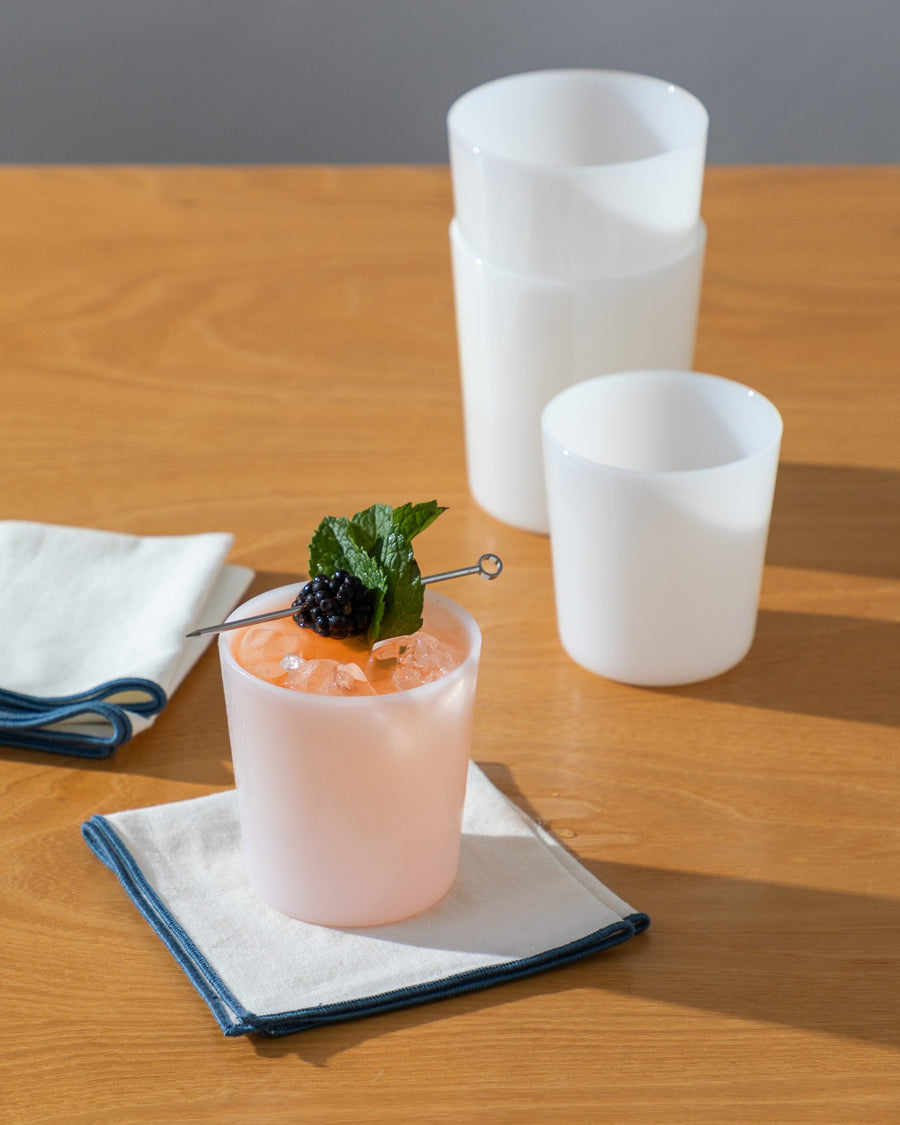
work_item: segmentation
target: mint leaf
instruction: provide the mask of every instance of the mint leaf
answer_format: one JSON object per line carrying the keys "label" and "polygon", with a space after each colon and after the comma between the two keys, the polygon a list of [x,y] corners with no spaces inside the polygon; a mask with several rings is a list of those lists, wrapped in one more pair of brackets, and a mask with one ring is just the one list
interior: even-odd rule
{"label": "mint leaf", "polygon": [[415,560],[412,547],[405,535],[396,529],[383,540],[381,563],[388,576],[388,591],[385,598],[384,618],[381,624],[381,637],[389,637],[410,634],[421,628],[424,594],[419,567]]}
{"label": "mint leaf", "polygon": [[309,549],[309,577],[321,574],[329,576],[340,568],[354,574],[375,594],[375,608],[367,633],[369,644],[378,640],[412,633],[421,628],[424,590],[411,544],[412,538],[426,528],[446,509],[432,501],[418,504],[407,503],[396,509],[384,504],[376,504],[358,513],[350,521],[343,517],[325,517],[314,534]]}
{"label": "mint leaf", "polygon": [[361,537],[360,541],[365,541],[367,549],[376,557],[380,559],[382,552],[378,543],[395,530],[394,517],[394,511],[390,505],[376,504],[365,510],[354,515],[351,522]]}
{"label": "mint leaf", "polygon": [[442,514],[447,508],[439,506],[435,501],[431,501],[414,505],[408,503],[393,511],[393,521],[397,528],[409,540],[424,530]]}
{"label": "mint leaf", "polygon": [[[408,504],[397,510],[386,504],[376,504],[354,516],[351,522],[361,541],[365,541],[373,557],[378,561],[386,578],[387,584],[381,621],[369,625],[368,636],[370,643],[390,637],[412,633],[421,628],[424,591],[419,580],[420,574],[410,541],[411,537],[398,525],[397,512],[407,515],[414,507]],[[428,516],[417,521],[407,518],[406,525],[411,529],[420,526],[424,527],[433,517],[429,508]]]}
{"label": "mint leaf", "polygon": [[349,539],[347,532],[348,521],[344,518],[326,517],[321,522],[314,534],[309,546],[308,574],[311,579],[320,574],[329,576],[337,570],[345,567],[346,547]]}

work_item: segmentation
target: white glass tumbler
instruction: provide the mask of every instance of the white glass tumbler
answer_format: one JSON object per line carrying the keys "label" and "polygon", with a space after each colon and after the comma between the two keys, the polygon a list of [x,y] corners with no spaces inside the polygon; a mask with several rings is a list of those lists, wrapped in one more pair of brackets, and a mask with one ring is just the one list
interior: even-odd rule
{"label": "white glass tumbler", "polygon": [[610,374],[578,384],[557,395],[544,410],[543,429],[557,618],[561,643],[572,659],[590,671],[616,681],[645,686],[666,686],[701,681],[729,670],[747,654],[753,639],[782,430],[781,415],[770,401],[747,386],[719,377],[695,372],[662,370]]}
{"label": "white glass tumbler", "polygon": [[500,269],[476,255],[453,220],[450,230],[456,316],[469,487],[477,503],[493,516],[518,528],[545,534],[549,531],[541,443],[541,412],[550,399],[565,387],[594,375],[631,369],[692,367],[706,243],[706,228],[700,220],[684,253],[663,266],[627,276],[586,281],[570,281],[519,274]]}
{"label": "white glass tumbler", "polygon": [[[244,855],[249,877],[263,899],[286,915],[308,922],[337,927],[370,926],[396,921],[427,909],[447,893],[457,874],[481,635],[472,615],[450,599],[426,590],[425,629],[465,651],[461,665],[434,682],[392,694],[355,697],[318,696],[273,685],[244,670],[231,655],[233,632],[220,633],[219,645]],[[234,619],[289,606],[298,589],[290,585],[253,598],[232,613]]]}
{"label": "white glass tumbler", "polygon": [[708,125],[708,113],[694,95],[659,78],[607,70],[546,70],[500,78],[466,92],[450,106],[447,122],[455,211],[463,236],[478,255],[499,267],[528,274],[570,279],[616,276],[659,266],[686,251],[699,218]]}

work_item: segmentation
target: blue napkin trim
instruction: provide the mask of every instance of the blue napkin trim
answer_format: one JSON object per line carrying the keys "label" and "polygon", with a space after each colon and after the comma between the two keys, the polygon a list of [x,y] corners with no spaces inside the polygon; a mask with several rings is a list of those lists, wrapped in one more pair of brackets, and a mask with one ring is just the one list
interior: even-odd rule
{"label": "blue napkin trim", "polygon": [[[59,697],[39,697],[0,688],[0,742],[7,745],[37,749],[86,758],[107,758],[117,747],[130,740],[134,732],[129,713],[145,716],[159,714],[167,704],[167,694],[160,685],[149,679],[130,677],[106,682],[84,692]],[[46,729],[63,721],[81,718],[97,727],[96,733],[64,729]],[[143,697],[126,704],[110,702],[110,698],[123,692],[142,693]]]}
{"label": "blue napkin trim", "polygon": [[447,976],[437,980],[342,1002],[259,1016],[243,1007],[212,968],[178,920],[173,916],[144,876],[141,868],[106,818],[97,814],[81,826],[84,840],[99,859],[116,875],[132,901],[168,949],[209,1008],[226,1037],[257,1033],[274,1038],[328,1024],[377,1014],[442,999],[531,975],[619,945],[647,929],[651,921],[646,914],[637,912],[570,943],[528,957]]}

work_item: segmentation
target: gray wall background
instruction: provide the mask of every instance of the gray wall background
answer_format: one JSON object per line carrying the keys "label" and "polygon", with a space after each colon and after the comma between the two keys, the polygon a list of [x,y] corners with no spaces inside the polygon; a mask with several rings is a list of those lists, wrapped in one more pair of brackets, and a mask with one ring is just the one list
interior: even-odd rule
{"label": "gray wall background", "polygon": [[482,81],[523,70],[576,66],[634,70],[681,84],[700,97],[710,111],[709,163],[897,162],[900,158],[900,0],[227,0],[0,0],[0,162],[287,163],[447,162],[445,112],[455,97]]}

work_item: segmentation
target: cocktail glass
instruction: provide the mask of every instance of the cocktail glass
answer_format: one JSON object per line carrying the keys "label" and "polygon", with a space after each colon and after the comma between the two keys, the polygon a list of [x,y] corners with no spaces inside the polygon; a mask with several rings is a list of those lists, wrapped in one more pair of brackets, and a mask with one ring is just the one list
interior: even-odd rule
{"label": "cocktail glass", "polygon": [[[477,623],[465,609],[447,597],[429,589],[425,592],[424,629],[460,652],[460,664],[438,680],[391,694],[341,697],[310,694],[269,683],[240,666],[234,656],[235,632],[220,633],[219,647],[238,802],[243,852],[250,879],[263,899],[286,915],[308,922],[337,927],[371,926],[399,920],[429,908],[447,893],[457,874],[481,637]],[[290,606],[298,587],[285,586],[257,596],[233,611],[233,620]]]}

